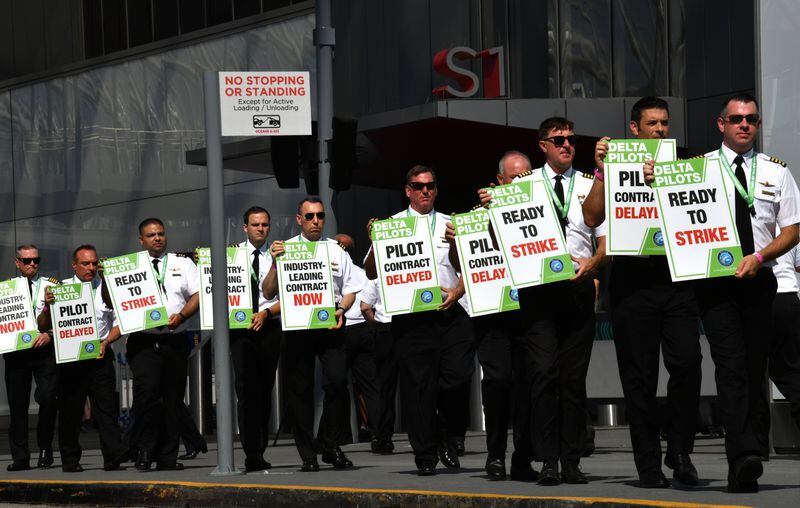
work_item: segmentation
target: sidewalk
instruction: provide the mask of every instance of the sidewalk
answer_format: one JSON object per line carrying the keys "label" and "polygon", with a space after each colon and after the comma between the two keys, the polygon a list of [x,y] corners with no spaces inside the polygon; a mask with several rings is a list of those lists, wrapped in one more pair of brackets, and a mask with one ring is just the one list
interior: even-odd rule
{"label": "sidewalk", "polygon": [[[9,474],[4,470],[10,459],[5,440],[0,455],[0,502],[103,505],[194,506],[384,506],[430,505],[485,506],[695,506],[699,504],[787,508],[800,506],[800,456],[774,456],[766,464],[759,494],[733,494],[726,493],[727,466],[721,439],[698,439],[693,458],[704,484],[694,489],[675,484],[671,490],[645,490],[637,487],[627,428],[598,429],[596,453],[582,461],[582,468],[591,481],[588,485],[562,485],[550,488],[516,481],[493,482],[486,479],[483,468],[486,457],[483,433],[469,433],[466,444],[467,454],[461,458],[462,470],[454,472],[440,467],[435,477],[417,477],[410,448],[404,435],[396,436],[396,454],[388,456],[372,455],[368,443],[343,447],[357,467],[348,471],[337,471],[323,464],[320,473],[298,472],[300,462],[291,439],[281,439],[277,446],[268,449],[266,458],[274,466],[269,471],[228,476],[211,476],[216,460],[215,445],[211,443],[209,453],[185,462],[186,470],[173,472],[137,472],[130,463],[125,470],[104,473],[95,433],[81,435],[87,449],[81,462],[86,471],[79,474],[62,474],[58,456],[54,468]],[[235,456],[238,468],[242,466],[244,456],[238,447]]]}

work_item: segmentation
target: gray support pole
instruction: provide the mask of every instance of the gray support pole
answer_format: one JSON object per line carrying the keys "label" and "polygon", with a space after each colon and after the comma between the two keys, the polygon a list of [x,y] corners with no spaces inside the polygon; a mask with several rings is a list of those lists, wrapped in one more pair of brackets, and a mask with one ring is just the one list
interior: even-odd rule
{"label": "gray support pole", "polygon": [[[218,73],[214,71],[204,71],[204,91],[207,171],[208,175],[208,197],[211,241],[212,281],[227,281],[225,233],[224,227],[224,192]],[[217,402],[216,400],[217,432],[217,466],[211,475],[225,475],[238,474],[234,467],[233,453],[232,402],[228,394],[232,394],[229,347],[227,284],[213,284],[213,313],[215,326],[213,338]]]}
{"label": "gray support pole", "polygon": [[318,181],[320,197],[325,206],[327,214],[324,235],[331,237],[337,233],[338,227],[333,207],[333,193],[329,186],[330,180],[330,163],[328,157],[328,141],[332,139],[333,97],[333,50],[335,43],[335,32],[332,26],[331,5],[331,0],[316,0],[315,7],[316,28],[314,34],[314,39],[317,49],[316,53],[317,73],[317,122],[319,163],[318,164]]}

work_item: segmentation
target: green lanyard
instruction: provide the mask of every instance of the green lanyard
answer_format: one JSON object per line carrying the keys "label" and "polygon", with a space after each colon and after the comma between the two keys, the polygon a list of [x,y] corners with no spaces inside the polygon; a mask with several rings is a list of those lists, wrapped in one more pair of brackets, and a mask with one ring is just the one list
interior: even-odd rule
{"label": "green lanyard", "polygon": [[[560,212],[562,218],[567,218],[568,213],[571,203],[571,197],[573,193],[575,178],[576,180],[574,173],[570,179],[568,191],[564,203],[561,203],[549,182],[545,182],[545,187],[550,197]],[[542,168],[543,173],[546,174],[544,168]]]}
{"label": "green lanyard", "polygon": [[32,303],[31,301],[34,315],[34,319],[36,316],[36,311],[38,299],[38,295],[41,288],[41,284],[42,280],[41,277],[36,281],[35,286],[36,286],[35,290],[33,294]]}
{"label": "green lanyard", "polygon": [[720,147],[719,152],[720,159],[726,172],[732,181],[736,189],[740,195],[746,202],[748,206],[752,211],[754,199],[755,184],[757,163],[757,157],[755,151],[751,160],[751,169],[749,190],[745,191],[732,169],[725,156],[721,148]]}
{"label": "green lanyard", "polygon": [[165,297],[167,297],[166,293],[166,289],[164,285],[164,282],[167,271],[168,259],[168,254],[164,256],[163,265],[160,270],[155,270],[155,266],[153,271],[156,271],[156,278],[159,284],[160,289],[162,290]]}
{"label": "green lanyard", "polygon": [[[432,215],[433,216],[431,221],[430,222],[430,229],[432,233],[435,231],[436,217],[436,212],[434,211]],[[407,216],[412,216],[411,212],[411,208],[410,207],[406,210]],[[419,214],[419,215],[420,217],[425,215]]]}

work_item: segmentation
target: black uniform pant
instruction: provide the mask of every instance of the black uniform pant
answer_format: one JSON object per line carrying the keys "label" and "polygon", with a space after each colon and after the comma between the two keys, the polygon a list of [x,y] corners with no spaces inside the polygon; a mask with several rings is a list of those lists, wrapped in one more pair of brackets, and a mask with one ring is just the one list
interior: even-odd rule
{"label": "black uniform pant", "polygon": [[394,316],[392,322],[392,331],[395,340],[398,365],[401,403],[410,443],[414,451],[416,464],[437,463],[437,444],[441,441],[449,441],[464,435],[468,421],[469,385],[474,368],[474,339],[471,321],[462,307],[457,304],[445,311],[434,311]]}
{"label": "black uniform pant", "polygon": [[395,421],[395,403],[398,379],[398,366],[395,351],[394,337],[391,331],[391,323],[377,323],[373,335],[377,386],[379,402],[378,416],[372,429],[374,437],[381,439],[391,439],[394,431]]}
{"label": "black uniform pant", "polygon": [[[504,461],[507,446],[509,422],[512,412],[512,402],[515,393],[521,397],[528,398],[529,390],[522,382],[522,390],[515,384],[516,374],[521,373],[521,365],[515,366],[515,359],[519,358],[522,351],[522,332],[519,312],[513,311],[473,318],[477,349],[477,356],[483,372],[481,387],[486,433],[488,460],[499,459]],[[529,464],[532,459],[530,447],[529,416],[515,411],[515,429],[519,426],[527,430],[514,433],[514,455],[512,462],[520,465]],[[519,422],[517,416],[522,416]]]}
{"label": "black uniform pant", "polygon": [[790,402],[792,415],[799,429],[800,427],[800,300],[796,293],[778,293],[773,304],[773,332],[769,355],[769,376],[781,392]]}
{"label": "black uniform pant", "polygon": [[194,452],[203,452],[207,451],[207,442],[200,433],[190,412],[183,400],[179,402],[178,415],[178,427],[180,439],[183,443],[187,454]]}
{"label": "black uniform pant", "polygon": [[374,332],[365,322],[345,327],[344,331],[347,363],[347,369],[351,374],[355,392],[360,393],[365,403],[367,415],[366,419],[368,428],[372,431],[373,435],[377,435],[377,425],[380,419],[381,402],[378,390],[376,367]]}
{"label": "black uniform pant", "polygon": [[231,356],[234,368],[240,438],[244,452],[248,458],[258,459],[262,458],[269,441],[269,422],[272,408],[271,399],[280,352],[282,333],[280,327],[280,320],[270,319],[265,321],[261,330],[257,331],[244,329],[230,330]]}
{"label": "black uniform pant", "polygon": [[592,279],[577,284],[570,282],[553,283],[520,290],[520,309],[524,332],[523,353],[525,364],[525,381],[530,388],[529,406],[520,408],[530,414],[531,437],[534,460],[541,461],[561,459],[562,464],[578,464],[583,451],[586,431],[586,377],[595,331],[594,307],[595,289]]}
{"label": "black uniform pant", "polygon": [[313,445],[315,363],[315,358],[319,358],[323,374],[322,386],[324,393],[322,417],[319,424],[318,438],[324,448],[335,448],[349,432],[349,394],[347,388],[347,369],[343,330],[304,330],[284,333],[285,350],[283,366],[286,370],[287,385],[286,389],[287,407],[290,416],[296,446],[302,460],[314,459],[316,455]]}
{"label": "black uniform pant", "polygon": [[667,455],[690,454],[693,449],[699,402],[701,375],[701,357],[699,338],[699,315],[692,285],[688,283],[671,283],[665,258],[631,258],[619,257],[613,261],[610,278],[611,317],[619,370],[624,394],[635,463],[640,474],[661,470],[661,455],[659,410],[656,395],[661,351],[669,377],[667,388],[667,400],[669,415],[667,430]]}
{"label": "black uniform pant", "polygon": [[147,453],[151,459],[160,464],[170,464],[176,461],[179,445],[179,405],[184,397],[187,372],[188,344],[184,334],[164,334],[158,335],[138,332],[130,335],[127,344],[127,354],[133,375],[133,399],[134,427],[131,434],[132,446],[140,451]]}
{"label": "black uniform pant", "polygon": [[37,430],[37,444],[40,450],[52,449],[55,425],[58,410],[57,393],[57,372],[53,344],[40,348],[30,349],[4,354],[5,364],[5,380],[10,414],[9,429],[9,443],[13,462],[29,463],[30,451],[28,443],[28,412],[30,401],[31,381],[35,379],[36,385],[33,398],[39,406],[39,416]]}
{"label": "black uniform pant", "polygon": [[113,361],[113,351],[109,347],[103,359],[65,363],[59,365],[59,448],[64,466],[77,464],[80,460],[82,452],[79,439],[86,396],[90,398],[93,420],[97,424],[104,463],[108,465],[121,458],[128,451],[122,446],[121,431],[118,419],[119,415],[119,397],[116,388],[116,376]]}
{"label": "black uniform pant", "polygon": [[726,435],[725,439],[726,451],[729,463],[746,454],[768,454],[768,442],[764,440],[768,434],[769,424],[769,409],[767,400],[766,373],[768,346],[771,335],[772,307],[778,285],[770,268],[760,268],[754,278],[742,279],[728,277],[695,281],[695,289],[703,327],[710,345],[712,358],[715,364],[715,374],[717,389],[717,402]]}

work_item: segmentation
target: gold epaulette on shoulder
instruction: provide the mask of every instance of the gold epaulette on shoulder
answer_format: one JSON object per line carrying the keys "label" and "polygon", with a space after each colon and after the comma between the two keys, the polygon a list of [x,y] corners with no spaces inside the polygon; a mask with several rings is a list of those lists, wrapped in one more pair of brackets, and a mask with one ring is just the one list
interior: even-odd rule
{"label": "gold epaulette on shoulder", "polygon": [[592,180],[595,178],[594,174],[592,174],[584,172],[579,172],[583,177],[588,179]]}
{"label": "gold epaulette on shoulder", "polygon": [[698,154],[700,155],[695,155],[690,157],[684,158],[677,158],[677,160],[685,160],[697,158],[705,158],[706,156],[706,154]]}
{"label": "gold epaulette on shoulder", "polygon": [[513,177],[512,176],[512,180],[517,178],[521,178],[529,176],[533,174],[533,170],[529,170],[518,174]]}
{"label": "gold epaulette on shoulder", "polygon": [[787,167],[787,163],[779,159],[770,156],[769,158],[770,162],[772,162],[780,165],[784,167]]}
{"label": "gold epaulette on shoulder", "polygon": [[190,254],[181,252],[182,253],[175,253],[176,256],[185,258],[192,259],[194,255]]}
{"label": "gold epaulette on shoulder", "polygon": [[238,244],[234,243],[228,245],[229,248],[235,248],[239,246]]}
{"label": "gold epaulette on shoulder", "polygon": [[470,209],[470,211],[474,211],[485,207],[481,204],[479,203],[475,205]]}
{"label": "gold epaulette on shoulder", "polygon": [[53,277],[47,277],[46,280],[54,284],[60,284],[60,281],[57,279]]}

